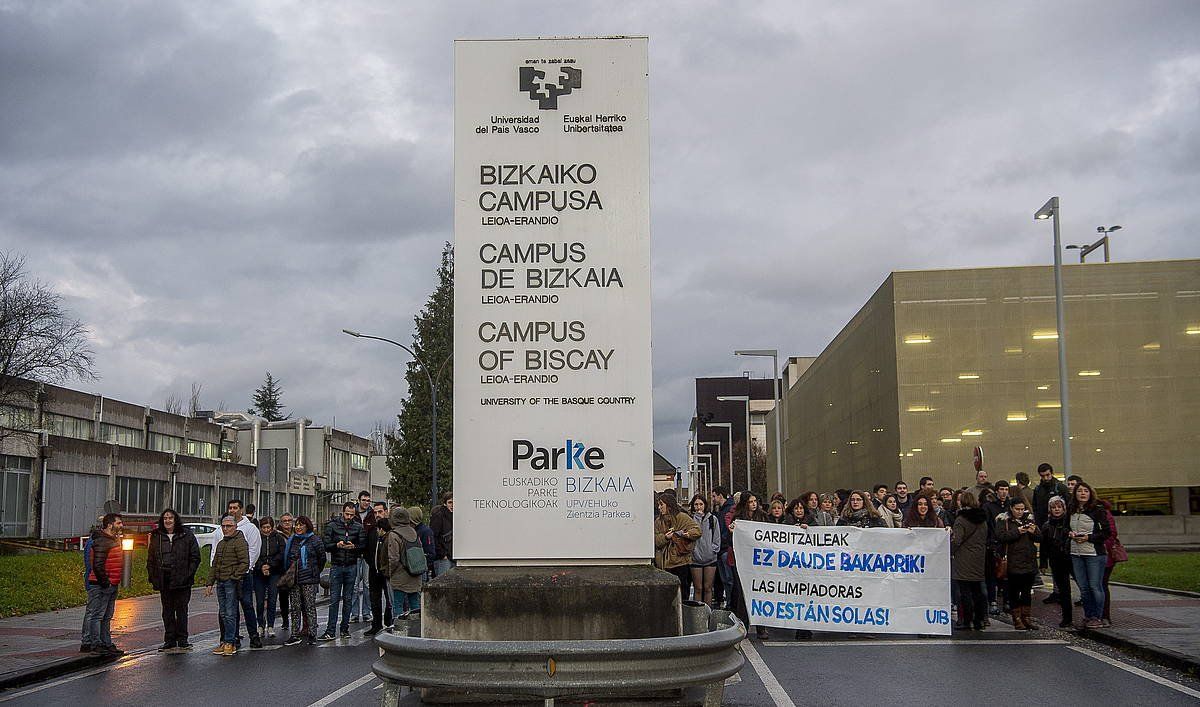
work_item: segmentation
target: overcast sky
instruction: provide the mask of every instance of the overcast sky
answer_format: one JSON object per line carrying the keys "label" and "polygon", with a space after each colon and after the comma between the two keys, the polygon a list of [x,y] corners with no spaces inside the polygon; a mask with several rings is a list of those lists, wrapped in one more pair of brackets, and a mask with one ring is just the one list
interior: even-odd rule
{"label": "overcast sky", "polygon": [[1050,195],[1061,196],[1065,242],[1091,242],[1097,225],[1123,224],[1112,245],[1116,260],[1200,257],[1200,2],[979,2],[397,2],[0,2],[0,249],[26,254],[31,272],[56,287],[92,332],[101,380],[85,387],[113,398],[159,406],[172,391],[185,399],[191,380],[204,383],[203,405],[244,409],[267,369],[282,380],[288,409],[363,434],[394,413],[406,391],[400,350],[339,334],[343,326],[409,341],[413,316],[432,289],[440,244],[451,239],[452,41],[456,38],[645,34],[650,38],[655,448],[681,464],[697,376],[769,373],[769,363],[733,358],[734,347],[775,348],[789,355],[816,355],[893,269],[1044,264],[1051,260],[1050,229],[1031,218]]}

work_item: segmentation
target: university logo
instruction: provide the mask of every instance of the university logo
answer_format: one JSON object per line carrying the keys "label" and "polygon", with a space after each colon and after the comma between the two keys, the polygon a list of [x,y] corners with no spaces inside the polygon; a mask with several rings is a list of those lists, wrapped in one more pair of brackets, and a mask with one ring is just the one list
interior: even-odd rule
{"label": "university logo", "polygon": [[529,440],[512,440],[512,469],[516,471],[526,464],[533,470],[557,470],[563,467],[564,461],[566,470],[586,470],[596,471],[604,468],[605,454],[601,448],[586,445],[576,440],[566,439],[563,445],[558,447],[539,447]]}
{"label": "university logo", "polygon": [[537,101],[540,110],[558,110],[558,97],[568,95],[574,90],[582,87],[582,70],[568,66],[560,67],[557,83],[546,81],[546,72],[530,66],[521,66],[519,70],[519,90],[528,94],[530,99]]}

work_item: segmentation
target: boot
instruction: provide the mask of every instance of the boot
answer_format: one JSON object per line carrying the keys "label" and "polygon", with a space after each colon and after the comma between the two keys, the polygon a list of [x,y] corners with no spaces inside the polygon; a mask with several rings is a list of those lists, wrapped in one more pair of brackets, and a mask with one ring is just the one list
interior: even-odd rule
{"label": "boot", "polygon": [[1025,630],[1026,626],[1023,619],[1021,608],[1015,606],[1010,614],[1014,629],[1019,630]]}
{"label": "boot", "polygon": [[1021,607],[1022,615],[1027,630],[1038,630],[1039,627],[1036,625],[1033,619],[1030,606]]}

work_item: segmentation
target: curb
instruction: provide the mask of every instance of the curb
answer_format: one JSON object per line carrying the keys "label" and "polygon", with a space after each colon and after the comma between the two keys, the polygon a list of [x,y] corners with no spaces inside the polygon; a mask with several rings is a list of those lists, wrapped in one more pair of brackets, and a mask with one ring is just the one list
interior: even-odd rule
{"label": "curb", "polygon": [[[0,673],[0,695],[9,690],[48,680],[71,673],[111,663],[115,663],[127,656],[136,656],[144,652],[155,652],[156,648],[152,647],[129,651],[122,657],[112,657],[93,654],[80,654],[76,656],[59,658],[27,670]],[[329,598],[318,594],[317,607],[328,606]]]}
{"label": "curb", "polygon": [[1110,585],[1172,595],[1193,598],[1200,598],[1200,593],[1181,590],[1120,582],[1114,581],[1110,581]]}
{"label": "curb", "polygon": [[1111,633],[1103,629],[1079,629],[1076,634],[1131,653],[1137,656],[1168,667],[1176,669],[1193,676],[1200,675],[1200,659],[1166,648]]}

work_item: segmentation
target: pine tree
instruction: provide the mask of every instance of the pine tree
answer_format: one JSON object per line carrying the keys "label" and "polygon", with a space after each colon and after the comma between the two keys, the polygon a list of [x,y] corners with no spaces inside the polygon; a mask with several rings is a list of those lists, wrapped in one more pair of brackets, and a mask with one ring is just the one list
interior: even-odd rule
{"label": "pine tree", "polygon": [[252,398],[253,404],[247,412],[261,416],[269,422],[274,422],[286,419],[282,403],[282,392],[281,382],[268,371],[263,385],[255,390]]}
{"label": "pine tree", "polygon": [[[450,490],[452,484],[453,354],[453,248],[449,242],[444,245],[437,273],[437,284],[422,310],[415,317],[412,347],[421,361],[428,365],[436,387],[438,420],[437,433],[438,483],[439,493]],[[432,411],[429,378],[420,361],[410,360],[405,373],[409,394],[402,402],[395,436],[389,436],[388,463],[392,476],[388,497],[404,503],[427,503],[430,497],[431,481],[431,425]]]}

